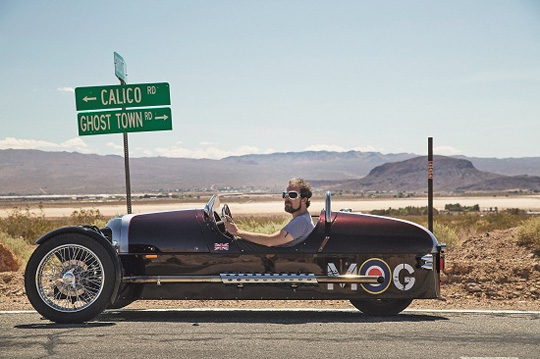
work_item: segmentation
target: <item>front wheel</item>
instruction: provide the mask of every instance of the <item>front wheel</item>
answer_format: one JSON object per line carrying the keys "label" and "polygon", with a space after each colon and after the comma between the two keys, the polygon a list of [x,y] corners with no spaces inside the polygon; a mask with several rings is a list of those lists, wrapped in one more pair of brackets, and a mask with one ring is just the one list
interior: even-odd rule
{"label": "front wheel", "polygon": [[409,298],[401,298],[399,299],[365,299],[351,300],[352,305],[356,307],[359,310],[366,314],[374,316],[389,316],[398,314],[409,306],[413,300]]}
{"label": "front wheel", "polygon": [[115,286],[116,271],[113,259],[104,246],[94,239],[79,233],[64,233],[51,238],[37,247],[28,261],[25,274],[25,289],[30,302],[39,313],[49,320],[59,323],[79,323],[87,321],[98,315],[109,305]]}

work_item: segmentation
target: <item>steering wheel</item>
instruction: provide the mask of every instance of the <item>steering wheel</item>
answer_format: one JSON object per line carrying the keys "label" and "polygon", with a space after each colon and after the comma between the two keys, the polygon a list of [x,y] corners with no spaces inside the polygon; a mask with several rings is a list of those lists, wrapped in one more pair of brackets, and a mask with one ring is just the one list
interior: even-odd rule
{"label": "steering wheel", "polygon": [[231,213],[230,209],[227,204],[224,204],[222,208],[222,215],[221,217],[222,221],[226,221],[226,217],[233,218]]}
{"label": "steering wheel", "polygon": [[216,219],[216,224],[220,231],[228,236],[229,234],[226,229],[225,222],[227,218],[228,217],[232,219],[232,215],[230,210],[227,204],[224,204],[222,208],[222,214],[220,218],[216,212],[215,215]]}

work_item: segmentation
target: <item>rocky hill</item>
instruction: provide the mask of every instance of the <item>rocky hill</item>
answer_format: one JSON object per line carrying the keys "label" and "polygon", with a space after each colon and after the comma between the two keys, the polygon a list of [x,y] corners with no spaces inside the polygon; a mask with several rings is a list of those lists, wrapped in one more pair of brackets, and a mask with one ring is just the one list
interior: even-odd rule
{"label": "rocky hill", "polygon": [[[438,192],[494,191],[523,190],[530,191],[540,191],[540,177],[534,176],[508,176],[480,171],[469,160],[434,155],[433,176],[434,188]],[[393,163],[387,163],[374,168],[367,176],[357,180],[338,182],[327,182],[326,185],[332,189],[360,191],[405,191],[422,192],[427,190],[427,157],[423,156]]]}

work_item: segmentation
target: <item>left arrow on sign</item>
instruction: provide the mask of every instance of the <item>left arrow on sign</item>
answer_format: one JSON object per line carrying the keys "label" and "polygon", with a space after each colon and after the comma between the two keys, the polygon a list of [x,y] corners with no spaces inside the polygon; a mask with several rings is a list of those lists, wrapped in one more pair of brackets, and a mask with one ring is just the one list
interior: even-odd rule
{"label": "left arrow on sign", "polygon": [[97,100],[97,98],[95,97],[89,97],[85,96],[83,99],[83,101],[87,102],[90,101]]}

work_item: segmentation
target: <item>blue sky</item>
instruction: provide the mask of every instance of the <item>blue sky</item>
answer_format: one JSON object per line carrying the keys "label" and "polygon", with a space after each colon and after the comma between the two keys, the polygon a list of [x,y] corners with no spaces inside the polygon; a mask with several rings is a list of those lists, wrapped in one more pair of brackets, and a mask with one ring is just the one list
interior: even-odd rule
{"label": "blue sky", "polygon": [[78,136],[74,87],[118,84],[114,76],[113,51],[120,53],[127,62],[128,83],[170,82],[173,130],[129,134],[131,157],[155,156],[213,158],[244,154],[311,150],[364,151],[426,153],[427,137],[433,135],[436,154],[502,158],[540,156],[540,1],[524,1],[290,1],[52,1],[0,0],[0,148],[31,148],[49,151],[74,151],[103,154],[122,154],[122,134]]}

